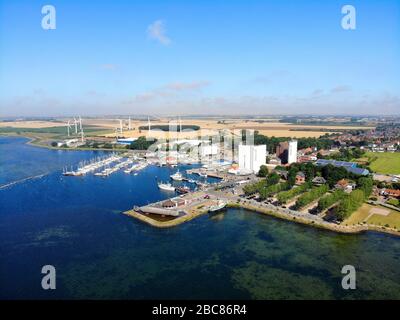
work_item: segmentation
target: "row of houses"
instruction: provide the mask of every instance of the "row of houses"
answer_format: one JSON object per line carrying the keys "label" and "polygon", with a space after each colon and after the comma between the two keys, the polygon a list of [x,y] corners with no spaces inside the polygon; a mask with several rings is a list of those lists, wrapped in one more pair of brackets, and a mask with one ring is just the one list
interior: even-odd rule
{"label": "row of houses", "polygon": [[[350,192],[356,188],[356,183],[353,182],[347,179],[341,179],[336,183],[335,188],[338,189],[342,190],[346,192]],[[299,171],[296,175],[295,180],[295,184],[297,185],[301,185],[305,183],[306,181],[306,177],[304,173]],[[313,185],[318,186],[320,186],[326,184],[327,182],[325,178],[318,176],[312,180]]]}
{"label": "row of houses", "polygon": [[392,197],[400,199],[400,190],[393,189],[389,189],[385,188],[381,190],[380,189],[380,194],[384,196]]}

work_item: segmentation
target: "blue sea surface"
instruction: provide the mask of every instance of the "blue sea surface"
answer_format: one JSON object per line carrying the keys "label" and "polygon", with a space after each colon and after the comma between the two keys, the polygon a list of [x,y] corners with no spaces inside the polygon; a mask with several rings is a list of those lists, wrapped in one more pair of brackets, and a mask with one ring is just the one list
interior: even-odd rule
{"label": "blue sea surface", "polygon": [[[24,138],[0,137],[0,299],[236,299],[400,299],[400,239],[393,236],[371,232],[358,235],[343,235],[277,219],[245,210],[233,209],[216,216],[205,215],[174,228],[158,229],[121,214],[135,205],[141,205],[167,198],[172,194],[159,191],[156,178],[165,182],[176,169],[164,167],[149,166],[136,176],[120,171],[106,178],[89,175],[82,177],[63,177],[62,168],[105,154],[100,151],[56,151],[27,145]],[[357,290],[342,290],[342,269],[343,265],[353,265],[357,271]],[[57,285],[56,290],[43,290],[41,268],[45,265],[52,265],[56,267]],[[183,171],[190,166],[182,166],[179,170]]]}

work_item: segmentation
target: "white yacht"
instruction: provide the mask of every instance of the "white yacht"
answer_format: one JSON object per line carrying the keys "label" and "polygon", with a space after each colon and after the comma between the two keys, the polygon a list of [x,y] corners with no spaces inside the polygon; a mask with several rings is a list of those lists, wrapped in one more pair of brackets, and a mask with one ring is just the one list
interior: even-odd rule
{"label": "white yacht", "polygon": [[170,176],[172,180],[177,181],[181,181],[183,180],[183,176],[179,171],[179,169],[176,173]]}
{"label": "white yacht", "polygon": [[203,172],[199,172],[199,176],[206,178],[207,178],[207,173]]}
{"label": "white yacht", "polygon": [[214,205],[211,205],[209,208],[209,212],[216,212],[221,210],[225,208],[227,204],[226,202],[220,200],[220,201],[216,202],[218,203]]}
{"label": "white yacht", "polygon": [[175,187],[173,186],[169,183],[158,183],[158,187],[162,190],[166,191],[170,191],[174,192],[175,191]]}

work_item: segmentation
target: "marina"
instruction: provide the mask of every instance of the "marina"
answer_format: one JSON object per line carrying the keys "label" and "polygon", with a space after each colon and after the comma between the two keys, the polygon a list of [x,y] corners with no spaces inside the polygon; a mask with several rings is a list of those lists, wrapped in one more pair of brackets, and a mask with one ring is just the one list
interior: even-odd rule
{"label": "marina", "polygon": [[142,160],[139,160],[135,157],[125,157],[115,154],[110,155],[112,156],[101,157],[103,158],[97,158],[86,161],[80,162],[77,166],[75,171],[71,165],[70,170],[66,167],[63,168],[63,176],[84,176],[91,173],[95,176],[107,177],[116,172],[122,169],[126,174],[136,173],[142,170],[148,166],[148,163]]}
{"label": "marina", "polygon": [[117,162],[121,160],[121,157],[115,154],[111,154],[113,155],[97,158],[96,158],[89,160],[85,160],[79,163],[76,170],[73,170],[73,166],[69,171],[66,166],[63,169],[63,175],[66,176],[81,176],[85,175],[89,173],[93,173],[103,167],[109,167],[112,163]]}

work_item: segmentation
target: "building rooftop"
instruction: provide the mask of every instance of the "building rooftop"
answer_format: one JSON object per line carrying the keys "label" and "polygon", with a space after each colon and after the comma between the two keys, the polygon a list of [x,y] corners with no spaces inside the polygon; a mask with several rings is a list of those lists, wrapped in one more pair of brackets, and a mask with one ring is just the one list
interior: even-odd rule
{"label": "building rooftop", "polygon": [[314,163],[319,166],[324,166],[330,164],[336,167],[343,167],[349,172],[359,175],[364,175],[364,176],[369,174],[369,172],[367,169],[359,168],[357,167],[357,163],[353,162],[340,161],[324,159],[319,159]]}
{"label": "building rooftop", "polygon": [[331,164],[335,166],[350,167],[356,167],[357,165],[357,163],[353,162],[339,161],[335,160],[323,159],[318,159],[316,162],[317,165],[324,165]]}

